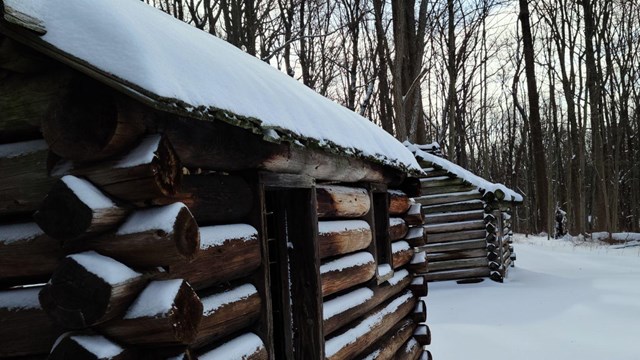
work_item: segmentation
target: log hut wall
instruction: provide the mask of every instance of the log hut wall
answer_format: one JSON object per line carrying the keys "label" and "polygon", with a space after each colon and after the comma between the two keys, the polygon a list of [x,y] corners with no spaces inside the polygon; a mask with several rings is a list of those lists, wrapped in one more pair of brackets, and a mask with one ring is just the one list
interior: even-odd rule
{"label": "log hut wall", "polygon": [[[267,189],[307,187],[315,192],[308,204],[318,205],[306,217],[313,222],[311,238],[296,239],[288,250],[289,272],[318,277],[318,296],[294,297],[304,285],[290,284],[292,306],[300,313],[318,311],[318,322],[308,325],[319,334],[318,351],[310,356],[300,352],[289,358],[320,359],[356,359],[372,355],[379,359],[429,359],[430,330],[426,324],[427,265],[420,207],[400,190],[388,190],[388,186],[398,187],[405,174],[372,163],[263,141],[260,136],[221,122],[203,122],[154,111],[0,34],[0,291],[0,357],[26,357],[36,359],[223,359],[238,351],[247,359],[283,359],[274,342],[274,305]],[[309,339],[308,349],[314,349],[313,330],[303,336],[303,321],[293,321],[292,342]],[[299,266],[310,250],[309,266]],[[289,220],[305,218],[305,214],[290,214]]]}
{"label": "log hut wall", "polygon": [[[501,191],[491,192],[485,191],[467,180],[417,156],[425,174],[420,180],[420,195],[412,199],[421,205],[424,218],[424,229],[426,242],[420,249],[425,250],[428,261],[428,271],[423,275],[429,281],[457,280],[488,277],[495,281],[502,282],[507,275],[508,268],[514,266],[515,254],[512,244],[510,215],[513,202],[505,201]],[[421,147],[422,150],[441,157],[443,156],[437,143]]]}

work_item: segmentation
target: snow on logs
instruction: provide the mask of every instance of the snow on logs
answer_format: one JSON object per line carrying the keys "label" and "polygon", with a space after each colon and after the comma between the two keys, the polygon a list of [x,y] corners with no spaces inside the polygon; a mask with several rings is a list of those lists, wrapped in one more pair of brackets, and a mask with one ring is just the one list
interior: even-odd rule
{"label": "snow on logs", "polygon": [[389,214],[393,216],[399,216],[404,214],[408,211],[412,204],[411,199],[404,192],[397,190],[388,190],[389,198]]}
{"label": "snow on logs", "polygon": [[232,359],[255,360],[268,360],[268,352],[261,338],[253,333],[245,333],[209,351],[198,354],[198,360],[205,360]]}
{"label": "snow on logs", "polygon": [[363,216],[369,212],[371,205],[370,197],[366,189],[331,185],[319,185],[316,187],[317,201],[317,212],[319,218],[331,218],[338,217],[355,218]]}
{"label": "snow on logs", "polygon": [[144,115],[139,106],[129,99],[117,94],[103,85],[91,80],[78,79],[70,85],[66,94],[49,108],[47,115],[42,123],[42,132],[45,139],[54,153],[65,159],[80,162],[84,162],[104,159],[122,152],[134,144],[145,130]]}
{"label": "snow on logs", "polygon": [[402,239],[407,235],[408,231],[408,227],[405,221],[401,218],[391,217],[389,220],[389,240],[394,241]]}
{"label": "snow on logs", "polygon": [[132,350],[124,348],[101,335],[87,332],[67,332],[58,338],[48,357],[49,360],[85,359],[106,360],[131,360],[137,358],[135,353]]}
{"label": "snow on logs", "polygon": [[120,200],[132,203],[144,204],[153,200],[174,196],[179,187],[182,173],[179,161],[171,145],[164,136],[157,134],[145,136],[133,149],[123,155],[111,160],[87,165],[60,159],[51,172],[53,176],[73,175],[85,178],[97,186],[106,193]]}
{"label": "snow on logs", "polygon": [[61,331],[55,327],[51,320],[43,310],[38,300],[39,286],[30,288],[5,290],[0,292],[0,339],[2,339],[2,346],[0,346],[0,358],[48,353],[56,338]]}
{"label": "snow on logs", "polygon": [[416,326],[415,322],[410,318],[405,318],[394,326],[367,356],[361,357],[367,360],[371,359],[380,360],[390,360],[395,359],[395,354],[401,347],[404,344],[410,339]]}
{"label": "snow on logs", "polygon": [[151,281],[128,308],[124,317],[115,319],[101,325],[99,329],[109,337],[123,344],[134,345],[175,345],[192,343],[196,338],[203,314],[203,306],[199,297],[187,282],[181,279]]}
{"label": "snow on logs", "polygon": [[57,324],[69,329],[80,329],[104,322],[123,315],[130,304],[147,283],[147,277],[112,259],[91,251],[67,256],[53,274],[49,281],[40,292],[39,297],[41,306]]}
{"label": "snow on logs", "polygon": [[134,267],[145,267],[166,266],[173,263],[191,261],[199,251],[200,243],[200,235],[197,223],[186,206],[180,202],[169,205],[144,209],[133,212],[119,228],[114,232],[88,239],[83,239],[66,243],[65,248],[75,251],[94,250]]}
{"label": "snow on logs", "polygon": [[324,332],[325,336],[329,335],[337,330],[346,326],[383,302],[396,295],[408,287],[412,279],[407,270],[401,270],[395,272],[393,277],[386,282],[378,286],[359,288],[333,298],[324,302],[323,306]]}
{"label": "snow on logs", "polygon": [[420,204],[413,203],[403,217],[404,221],[410,226],[419,226],[424,223],[424,219],[422,215],[421,206]]}
{"label": "snow on logs", "polygon": [[418,360],[423,352],[422,348],[415,338],[411,337],[399,348],[394,358],[394,359],[399,360]]}
{"label": "snow on logs", "polygon": [[344,256],[337,259],[326,262],[320,266],[320,273],[322,288],[322,293],[323,297],[333,294],[351,287],[365,282],[371,279],[376,273],[377,266],[372,254],[366,251]]}
{"label": "snow on logs", "polygon": [[404,239],[406,241],[413,247],[417,247],[424,246],[426,243],[424,228],[422,226],[418,227],[409,228],[409,229]]}
{"label": "snow on logs", "polygon": [[54,184],[34,217],[36,221],[46,234],[57,239],[73,239],[88,233],[98,233],[106,231],[116,226],[124,219],[128,212],[125,208],[119,206],[88,181],[74,176],[64,176]]}
{"label": "snow on logs", "polygon": [[346,359],[350,359],[362,353],[396,325],[402,319],[409,314],[414,307],[416,300],[411,292],[407,291],[381,304],[369,312],[345,331],[325,340],[325,354],[327,359],[331,360]]}
{"label": "snow on logs", "polygon": [[213,341],[217,341],[223,337],[245,328],[246,328],[259,319],[262,306],[261,298],[255,286],[247,283],[202,297],[203,315],[196,338],[192,345],[195,348],[199,348]]}
{"label": "snow on logs", "polygon": [[191,262],[181,261],[170,264],[168,270],[171,277],[184,278],[196,289],[201,289],[205,287],[239,278],[249,274],[261,265],[261,253],[257,230],[250,225],[240,224],[208,226],[200,228],[200,243],[197,256]]}
{"label": "snow on logs", "polygon": [[405,265],[410,262],[414,254],[414,249],[410,246],[408,242],[403,240],[392,242],[391,246],[393,261],[392,261],[394,269],[397,269]]}
{"label": "snow on logs", "polygon": [[48,151],[47,144],[42,140],[29,141],[0,145],[0,216],[19,214],[31,214],[39,207],[42,200],[50,189],[53,180],[48,177],[47,166]]}
{"label": "snow on logs", "polygon": [[46,282],[57,267],[63,256],[62,242],[44,234],[42,230],[33,222],[17,223],[9,225],[0,225],[0,286],[15,285]]}
{"label": "snow on logs", "polygon": [[366,221],[360,220],[338,220],[334,221],[318,221],[318,235],[319,253],[321,258],[345,254],[365,249],[371,244],[372,238],[372,234],[370,226]]}

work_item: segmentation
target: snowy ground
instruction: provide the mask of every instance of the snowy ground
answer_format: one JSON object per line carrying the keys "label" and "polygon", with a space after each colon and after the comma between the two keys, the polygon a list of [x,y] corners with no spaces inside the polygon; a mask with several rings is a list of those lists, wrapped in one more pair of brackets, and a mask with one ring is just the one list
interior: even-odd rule
{"label": "snowy ground", "polygon": [[640,360],[640,247],[614,248],[605,246],[519,235],[515,235],[516,268],[512,268],[504,285],[487,280],[478,284],[459,285],[454,282],[431,283],[427,301],[429,312],[428,323],[432,330],[432,344],[429,348],[436,360],[514,360],[589,359]]}

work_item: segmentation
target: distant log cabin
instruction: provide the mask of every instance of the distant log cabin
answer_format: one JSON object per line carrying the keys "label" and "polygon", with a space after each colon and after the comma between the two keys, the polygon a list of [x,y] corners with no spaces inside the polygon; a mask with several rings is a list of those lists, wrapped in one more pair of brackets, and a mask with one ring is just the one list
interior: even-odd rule
{"label": "distant log cabin", "polygon": [[405,144],[415,155],[425,173],[420,180],[420,195],[412,199],[421,206],[424,219],[425,244],[417,248],[427,250],[428,271],[424,274],[427,281],[457,280],[488,277],[501,283],[507,275],[509,267],[514,266],[516,256],[512,244],[511,215],[513,207],[523,202],[521,195],[501,184],[494,184],[444,159],[438,143],[424,145]]}
{"label": "distant log cabin", "polygon": [[123,0],[2,0],[0,10],[0,358],[71,359],[429,359],[430,332],[426,322],[427,265],[420,207],[409,198],[418,196],[420,167],[409,150],[371,122],[323,97],[276,70],[216,38],[137,1]]}

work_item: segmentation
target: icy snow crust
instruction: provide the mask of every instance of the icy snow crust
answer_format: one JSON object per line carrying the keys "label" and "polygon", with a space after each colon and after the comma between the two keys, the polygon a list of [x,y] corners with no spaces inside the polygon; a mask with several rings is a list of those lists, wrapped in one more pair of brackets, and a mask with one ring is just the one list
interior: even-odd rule
{"label": "icy snow crust", "polygon": [[[473,185],[485,191],[494,192],[500,189],[505,195],[505,200],[508,201],[522,202],[523,200],[522,195],[510,189],[504,185],[499,183],[492,183],[449,161],[445,159],[422,150],[417,145],[405,142],[405,146],[418,157],[435,165],[463,179]],[[449,177],[441,177],[439,178],[433,178],[430,180],[444,180]]]}
{"label": "icy snow crust", "polygon": [[41,39],[82,63],[118,79],[137,94],[151,98],[169,111],[177,111],[191,117],[211,119],[216,115],[226,121],[264,133],[269,129],[274,129],[297,140],[329,150],[372,159],[385,164],[405,169],[420,170],[415,158],[403,145],[382,129],[354,112],[324,97],[262,61],[209,34],[176,19],[139,1],[123,0],[4,0],[5,6],[22,12],[41,21],[47,32]]}
{"label": "icy snow crust", "polygon": [[253,284],[245,284],[227,291],[212,295],[202,299],[203,309],[203,315],[208,316],[224,306],[247,298],[257,293],[257,290]]}
{"label": "icy snow crust", "polygon": [[141,275],[120,262],[105,256],[101,255],[94,251],[88,251],[86,252],[71,255],[67,256],[72,259],[82,266],[88,271],[104,280],[110,284],[117,284],[132,279]]}
{"label": "icy snow crust", "polygon": [[73,340],[91,353],[95,355],[97,359],[110,359],[118,355],[124,351],[121,347],[102,336],[98,335],[74,335],[70,337]]}
{"label": "icy snow crust", "polygon": [[347,255],[337,259],[329,262],[325,264],[320,266],[320,273],[323,274],[334,271],[341,271],[346,268],[349,268],[373,262],[374,260],[373,256],[370,252],[363,251],[351,255]]}
{"label": "icy snow crust", "polygon": [[179,213],[183,208],[187,208],[184,204],[177,202],[169,205],[141,210],[138,211],[129,216],[123,225],[122,224],[116,233],[118,235],[124,235],[152,230],[161,230],[167,233],[172,233],[175,222]]}
{"label": "icy snow crust", "polygon": [[163,280],[150,282],[129,308],[124,319],[132,319],[144,317],[157,317],[165,315],[172,309],[173,303],[183,281],[182,279],[175,279],[171,280]]}

